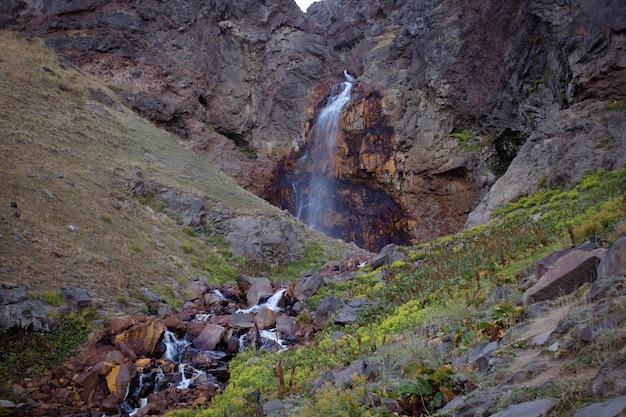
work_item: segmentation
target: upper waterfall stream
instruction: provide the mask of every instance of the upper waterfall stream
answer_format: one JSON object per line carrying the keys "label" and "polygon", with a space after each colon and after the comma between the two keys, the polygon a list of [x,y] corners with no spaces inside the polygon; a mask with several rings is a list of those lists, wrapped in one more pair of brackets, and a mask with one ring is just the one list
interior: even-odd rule
{"label": "upper waterfall stream", "polygon": [[337,196],[333,178],[338,176],[333,162],[339,129],[341,114],[345,106],[349,102],[355,79],[344,70],[345,81],[332,87],[331,91],[326,104],[320,112],[310,133],[311,144],[297,162],[299,169],[309,174],[293,183],[295,199],[295,215],[310,227],[328,234],[330,230],[331,219],[327,217],[335,210],[336,206],[335,200]]}

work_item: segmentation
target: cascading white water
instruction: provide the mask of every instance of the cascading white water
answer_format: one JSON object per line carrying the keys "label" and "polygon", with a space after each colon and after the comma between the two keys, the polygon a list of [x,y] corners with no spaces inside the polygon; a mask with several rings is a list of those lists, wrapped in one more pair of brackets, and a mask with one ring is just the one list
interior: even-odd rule
{"label": "cascading white water", "polygon": [[280,301],[283,295],[286,290],[282,289],[275,293],[262,304],[258,304],[250,308],[246,309],[241,309],[237,310],[237,313],[254,313],[258,312],[262,308],[267,308],[271,310],[276,312],[281,310],[279,306]]}
{"label": "cascading white water", "polygon": [[343,109],[350,99],[351,90],[355,79],[344,70],[345,81],[332,87],[330,95],[325,106],[320,112],[313,127],[310,132],[310,144],[304,154],[298,159],[300,170],[309,172],[308,178],[304,179],[297,183],[292,184],[295,201],[295,215],[310,227],[325,232],[325,227],[329,222],[324,220],[324,213],[332,212],[334,195],[333,178],[337,175],[333,161],[341,114]]}

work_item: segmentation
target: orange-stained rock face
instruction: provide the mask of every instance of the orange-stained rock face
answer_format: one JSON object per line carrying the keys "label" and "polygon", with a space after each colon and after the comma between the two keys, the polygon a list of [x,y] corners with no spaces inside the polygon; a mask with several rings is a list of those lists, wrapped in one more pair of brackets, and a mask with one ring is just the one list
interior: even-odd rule
{"label": "orange-stained rock face", "polygon": [[165,327],[162,322],[158,322],[152,318],[146,318],[145,320],[137,322],[123,332],[114,336],[114,344],[119,348],[127,353],[133,353],[135,357],[139,358],[151,355],[163,334]]}
{"label": "orange-stained rock face", "polygon": [[[341,113],[337,137],[331,152],[321,159],[308,158],[304,164],[296,162],[301,155],[292,155],[278,167],[272,194],[268,197],[271,202],[296,214],[296,200],[291,185],[295,183],[306,184],[308,178],[316,171],[325,173],[328,191],[324,198],[327,203],[316,227],[331,236],[354,242],[360,246],[375,251],[390,243],[406,244],[411,242],[410,231],[414,223],[394,191],[393,182],[396,176],[396,134],[382,106],[382,94],[372,86],[359,83],[353,87],[350,101]],[[326,146],[310,136],[302,151],[306,152],[308,147]],[[313,127],[315,114],[308,125]],[[304,188],[305,195],[310,191]],[[306,223],[308,218],[302,218]]]}

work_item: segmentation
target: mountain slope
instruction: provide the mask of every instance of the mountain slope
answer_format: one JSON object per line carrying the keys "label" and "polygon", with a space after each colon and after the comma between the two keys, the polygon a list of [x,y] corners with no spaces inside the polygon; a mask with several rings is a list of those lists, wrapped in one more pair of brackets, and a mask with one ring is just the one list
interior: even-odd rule
{"label": "mountain slope", "polygon": [[[231,179],[199,157],[179,146],[170,134],[160,129],[122,105],[116,94],[99,81],[86,75],[37,41],[24,42],[7,33],[1,33],[0,86],[1,173],[0,270],[3,282],[26,286],[33,292],[55,291],[65,286],[73,286],[91,291],[93,295],[111,300],[145,286],[150,287],[209,272],[189,266],[193,255],[201,261],[216,251],[208,242],[213,234],[235,232],[237,227],[233,219],[273,219],[281,229],[293,230],[286,241],[295,247],[310,240],[304,227],[256,196],[242,189]],[[293,261],[303,257],[292,248],[272,248],[293,255]],[[193,211],[189,201],[201,206]],[[220,280],[224,277],[212,276],[209,280]]]}

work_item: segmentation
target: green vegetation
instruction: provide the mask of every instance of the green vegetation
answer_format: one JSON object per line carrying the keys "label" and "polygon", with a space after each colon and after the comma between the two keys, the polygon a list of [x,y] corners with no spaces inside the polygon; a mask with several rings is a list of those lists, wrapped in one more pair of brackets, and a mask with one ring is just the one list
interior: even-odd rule
{"label": "green vegetation", "polygon": [[6,332],[0,339],[0,349],[3,353],[3,359],[0,363],[0,397],[4,399],[15,398],[15,393],[10,387],[15,383],[22,383],[25,376],[47,373],[69,358],[70,354],[81,344],[85,342],[90,331],[89,315],[84,314],[73,313],[60,317],[59,328],[50,334],[26,333],[22,330]]}
{"label": "green vegetation", "polygon": [[59,290],[53,290],[55,291],[47,290],[49,291],[45,291],[41,294],[41,298],[47,303],[53,306],[59,306],[63,304],[64,302],[61,291]]}
{"label": "green vegetation", "polygon": [[449,134],[450,137],[458,139],[458,145],[461,150],[465,152],[474,152],[479,151],[482,147],[480,140],[471,132],[466,129],[461,128]]}
{"label": "green vegetation", "polygon": [[[387,415],[363,394],[366,386],[380,396],[396,398],[404,408],[419,415],[433,413],[455,396],[473,389],[480,378],[468,369],[450,367],[425,340],[445,336],[451,340],[451,356],[458,356],[480,343],[499,340],[509,328],[519,322],[524,314],[524,308],[515,306],[514,299],[503,298],[496,302],[488,300],[495,287],[519,283],[530,274],[537,260],[557,249],[571,245],[572,234],[577,235],[576,242],[584,241],[590,231],[611,241],[625,224],[626,168],[615,172],[600,171],[588,175],[571,188],[541,190],[498,211],[492,223],[405,250],[411,262],[396,262],[375,271],[365,267],[350,281],[327,285],[307,302],[312,311],[323,297],[333,295],[346,298],[365,297],[378,303],[361,313],[357,323],[342,327],[331,325],[316,335],[314,344],[278,354],[251,350],[236,357],[231,366],[231,380],[224,392],[215,398],[207,410],[172,412],[170,416],[189,416],[254,415],[257,405],[246,398],[254,389],[261,393],[261,403],[289,395],[296,401],[291,415],[320,415],[320,410],[332,410],[332,415]],[[357,380],[345,387],[324,386],[311,397],[297,395],[309,392],[318,377],[363,357],[397,371],[390,375],[380,375],[373,381]],[[594,361],[593,348],[583,349],[578,353]],[[559,400],[558,409],[573,410],[571,403]],[[332,336],[338,329],[345,333],[338,340]],[[575,406],[583,405],[588,397],[582,396]],[[310,251],[319,255],[322,248],[312,247]],[[558,398],[565,398],[574,391],[569,390]],[[597,344],[611,343],[599,337]]]}

